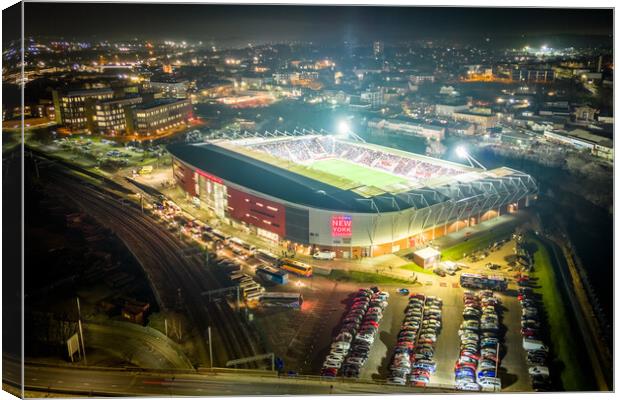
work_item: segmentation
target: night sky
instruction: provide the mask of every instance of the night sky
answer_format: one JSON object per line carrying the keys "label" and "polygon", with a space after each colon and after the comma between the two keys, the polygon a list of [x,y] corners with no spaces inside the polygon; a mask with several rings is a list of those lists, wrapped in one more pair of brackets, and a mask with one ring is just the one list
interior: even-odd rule
{"label": "night sky", "polygon": [[377,39],[407,39],[483,37],[559,35],[612,35],[613,14],[611,10],[573,9],[512,9],[387,7],[266,6],[175,4],[80,4],[54,3],[26,3],[26,34],[63,36],[70,38],[95,38],[128,39],[134,37],[142,38],[261,42],[291,40],[326,41],[338,40],[362,42]]}

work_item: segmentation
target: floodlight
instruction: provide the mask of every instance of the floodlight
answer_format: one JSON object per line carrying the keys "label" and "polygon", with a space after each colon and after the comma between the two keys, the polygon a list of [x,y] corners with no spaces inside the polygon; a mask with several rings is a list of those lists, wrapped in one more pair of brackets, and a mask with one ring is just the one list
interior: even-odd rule
{"label": "floodlight", "polygon": [[458,146],[456,149],[456,153],[458,157],[463,158],[468,158],[469,155],[465,147],[463,146]]}
{"label": "floodlight", "polygon": [[338,126],[338,132],[339,134],[344,136],[348,134],[350,131],[350,127],[348,123],[348,122],[343,120],[343,121],[340,122]]}

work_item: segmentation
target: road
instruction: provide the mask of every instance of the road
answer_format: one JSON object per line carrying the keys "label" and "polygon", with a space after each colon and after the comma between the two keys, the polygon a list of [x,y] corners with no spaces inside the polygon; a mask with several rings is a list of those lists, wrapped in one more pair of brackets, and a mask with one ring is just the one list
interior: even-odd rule
{"label": "road", "polygon": [[[208,366],[207,329],[210,324],[215,332],[213,341],[214,355],[213,366],[223,366],[227,360],[260,354],[262,349],[258,342],[239,315],[231,311],[226,303],[208,303],[202,295],[204,291],[220,288],[220,283],[205,264],[200,254],[189,255],[187,244],[147,214],[143,214],[138,207],[106,188],[108,182],[102,181],[94,185],[71,171],[64,163],[56,162],[38,170],[49,190],[75,203],[78,207],[115,233],[125,244],[142,266],[148,278],[156,298],[162,310],[174,309],[186,313],[199,338],[195,341],[200,365]],[[118,185],[111,184],[113,189],[117,189]],[[40,156],[34,151],[35,158]]]}
{"label": "road", "polygon": [[[25,364],[25,390],[32,391],[92,396],[196,396],[269,395],[383,394],[432,392],[437,393],[446,389],[426,389],[334,380],[322,380],[314,378],[280,378],[273,376],[236,373],[211,373],[207,374],[191,373],[179,374],[166,371],[153,371],[145,372],[120,369],[72,368],[53,367],[43,365]],[[15,387],[19,382],[19,364],[13,361],[3,360],[3,382]]]}

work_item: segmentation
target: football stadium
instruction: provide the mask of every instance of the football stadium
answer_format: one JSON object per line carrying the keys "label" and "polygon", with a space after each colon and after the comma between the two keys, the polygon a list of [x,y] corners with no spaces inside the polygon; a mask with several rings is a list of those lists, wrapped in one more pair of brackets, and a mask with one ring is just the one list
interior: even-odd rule
{"label": "football stadium", "polygon": [[293,247],[298,253],[311,254],[318,250],[332,250],[341,258],[370,257],[395,252],[405,248],[416,248],[435,238],[528,206],[537,195],[537,185],[529,175],[506,167],[490,170],[472,167],[339,136],[313,132],[301,135],[250,135],[201,143],[180,143],[167,146],[173,158],[173,172],[175,180],[197,206],[210,210],[225,223],[252,232],[266,240]]}

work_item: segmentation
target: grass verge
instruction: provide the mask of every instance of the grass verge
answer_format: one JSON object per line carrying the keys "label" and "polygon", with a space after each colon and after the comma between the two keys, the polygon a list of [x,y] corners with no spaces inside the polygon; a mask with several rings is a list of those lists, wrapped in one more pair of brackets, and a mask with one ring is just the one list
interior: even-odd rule
{"label": "grass verge", "polygon": [[582,363],[578,356],[580,349],[576,339],[571,333],[575,332],[575,328],[569,319],[570,311],[566,302],[562,295],[563,291],[558,281],[554,267],[554,261],[549,248],[532,234],[528,234],[527,243],[536,249],[534,253],[534,271],[529,275],[537,279],[537,287],[533,290],[542,296],[542,300],[547,317],[550,344],[555,357],[554,364],[561,368],[560,377],[564,390],[570,391],[583,390],[586,385],[583,374],[580,370]]}
{"label": "grass verge", "polygon": [[398,268],[418,273],[430,275],[433,275],[432,269],[425,269],[421,267],[415,263],[410,263],[401,266]]}
{"label": "grass verge", "polygon": [[356,271],[332,270],[328,278],[341,282],[375,283],[376,284],[406,284],[410,285],[413,283],[408,281],[394,278],[374,273]]}
{"label": "grass verge", "polygon": [[464,254],[469,254],[473,252],[484,248],[496,242],[509,236],[514,230],[515,228],[512,223],[496,227],[486,232],[477,235],[473,235],[468,239],[461,242],[455,245],[441,250],[443,260],[449,260],[456,261],[462,259]]}

